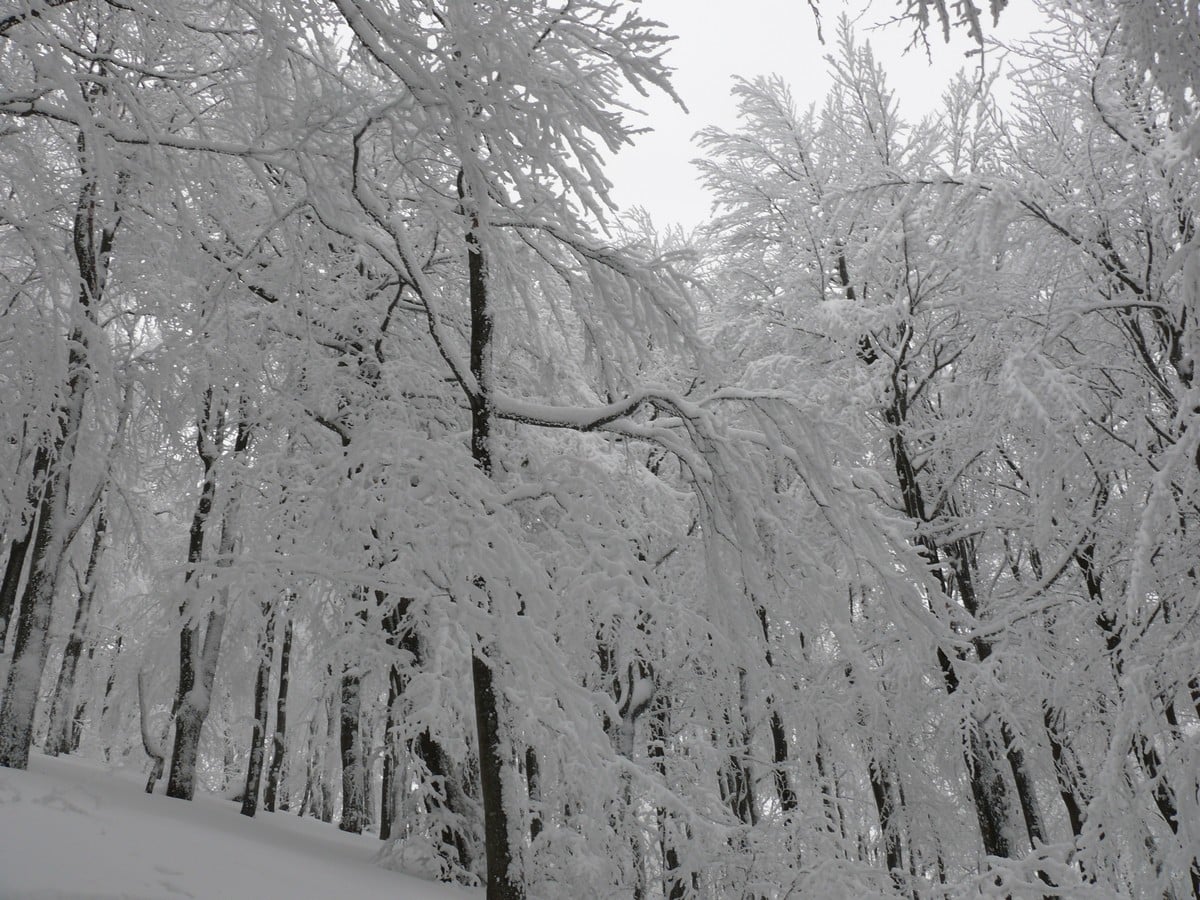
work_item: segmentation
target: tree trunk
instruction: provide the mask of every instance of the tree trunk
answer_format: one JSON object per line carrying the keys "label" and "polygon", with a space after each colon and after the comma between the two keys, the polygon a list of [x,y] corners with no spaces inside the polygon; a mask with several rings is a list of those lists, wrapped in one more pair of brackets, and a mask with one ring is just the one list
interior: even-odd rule
{"label": "tree trunk", "polygon": [[[649,666],[639,660],[627,665],[623,678],[618,680],[618,695],[616,699],[619,717],[612,730],[617,753],[633,764],[637,722],[651,705],[654,697],[653,673]],[[636,815],[636,799],[632,775],[626,772],[622,777],[622,822],[620,827],[626,830],[629,843],[632,869],[634,900],[644,900],[647,889],[643,843]]]}
{"label": "tree trunk", "polygon": [[9,627],[14,611],[31,539],[34,532],[35,523],[31,523],[25,533],[11,542],[3,576],[0,586],[0,654],[5,652]]}
{"label": "tree trunk", "polygon": [[290,659],[293,635],[293,621],[286,611],[290,604],[289,599],[284,601],[286,619],[280,657],[280,670],[275,729],[273,739],[273,752],[264,795],[264,809],[269,812],[274,812],[277,806],[280,811],[288,811],[288,795],[286,784],[287,697],[288,693]]}
{"label": "tree trunk", "polygon": [[[1173,834],[1177,835],[1180,826],[1175,794],[1161,769],[1162,761],[1152,741],[1139,734],[1134,734],[1130,741],[1130,753],[1151,784],[1151,794],[1158,812]],[[1101,573],[1096,569],[1094,561],[1094,545],[1090,544],[1079,549],[1075,554],[1075,561],[1082,573],[1089,596],[1102,610],[1095,620],[1103,632],[1114,676],[1119,682],[1124,669],[1120,650],[1123,639],[1122,632],[1105,612]],[[1200,854],[1194,854],[1189,867],[1189,876],[1194,894],[1200,898]],[[1150,840],[1147,845],[1153,863],[1158,867],[1157,852]],[[1160,698],[1169,719],[1173,712],[1168,698]]]}
{"label": "tree trunk", "polygon": [[[111,704],[111,700],[117,672],[117,665],[123,643],[123,636],[118,634],[115,642],[111,659],[108,664],[108,673],[106,678],[100,717],[102,725],[108,721]],[[106,741],[105,746],[106,761],[108,757],[108,744]]]}
{"label": "tree trunk", "polygon": [[[195,789],[195,771],[202,728],[210,709],[212,688],[215,681],[229,599],[229,587],[226,583],[219,590],[208,616],[198,670],[194,667],[193,658],[198,629],[193,625],[186,625],[181,631],[181,671],[178,710],[175,718],[176,730],[167,791],[169,797],[192,800]],[[235,538],[237,509],[234,484],[223,516],[216,565],[221,568],[231,567]],[[239,422],[234,447],[235,459],[247,449],[249,442],[249,429],[244,418]],[[215,485],[212,474],[220,442],[217,441],[210,457],[213,463],[207,466],[205,489]],[[196,518],[200,518],[198,539],[202,548],[204,526],[207,516],[198,509]],[[196,542],[197,521],[194,517],[191,541]],[[208,496],[210,510],[212,497]],[[202,493],[201,504],[206,499]],[[217,432],[222,431],[218,422]],[[185,681],[185,670],[189,678]]]}
{"label": "tree trunk", "polygon": [[1037,798],[1035,783],[1023,751],[1007,720],[1001,719],[1001,735],[1006,747],[1006,755],[1013,773],[1018,798],[1031,846],[1036,849],[1039,845],[1046,843],[1046,828]]}
{"label": "tree trunk", "polygon": [[[217,668],[225,621],[225,612],[222,608],[211,611],[208,617],[196,680],[191,689],[183,696],[175,718],[175,737],[167,789],[167,796],[189,800],[193,799],[195,790],[195,772],[202,729],[211,705],[211,694]],[[225,598],[220,598],[217,602],[223,605]]]}
{"label": "tree trunk", "polygon": [[[385,721],[379,834],[380,840],[390,840],[396,811],[396,770],[400,759],[396,743],[399,709],[405,686],[403,677],[397,664],[393,662],[388,669],[388,697]],[[397,605],[382,616],[382,622],[388,646],[397,650],[404,646],[403,622],[410,600],[402,599]]]}
{"label": "tree trunk", "polygon": [[503,785],[504,754],[501,740],[498,714],[499,704],[491,668],[480,652],[472,655],[472,671],[479,750],[481,791],[484,807],[485,850],[488,875],[487,900],[524,900],[524,887],[513,880],[510,875],[512,852],[509,842],[508,812],[504,804]]}
{"label": "tree trunk", "polygon": [[[661,850],[663,887],[662,892],[665,900],[684,900],[689,896],[688,883],[680,873],[681,865],[672,823],[675,815],[664,807],[657,807],[656,812]],[[667,784],[666,755],[666,741],[669,730],[670,698],[665,695],[658,695],[649,722],[650,737],[647,754],[663,783]],[[691,895],[695,894],[698,888],[693,874]]]}
{"label": "tree trunk", "polygon": [[840,845],[844,851],[847,844],[847,834],[839,790],[837,769],[826,751],[825,742],[818,730],[814,758],[815,763],[820,780],[820,788],[822,796],[822,803],[825,810],[826,829],[829,834],[836,838],[840,837]]}
{"label": "tree trunk", "polygon": [[[472,827],[476,818],[463,789],[458,767],[439,741],[425,728],[416,738],[409,741],[406,749],[411,758],[419,762],[428,779],[422,786],[426,814],[442,824],[436,833],[440,842],[438,853],[452,867],[468,873],[474,872],[477,840]],[[406,619],[412,602],[411,598],[401,598],[393,609],[384,615],[383,620],[389,643],[399,648],[406,656],[412,669],[419,670],[424,666],[425,655],[420,634]],[[389,674],[389,731],[396,726],[407,684],[407,678],[402,669],[394,665]],[[391,766],[392,778],[388,799],[396,793],[395,775],[397,752],[394,747],[390,753],[385,752],[385,776]],[[394,825],[394,808],[393,804],[389,829]],[[455,824],[446,824],[448,811]]]}
{"label": "tree trunk", "polygon": [[[301,757],[306,761],[305,782],[297,815],[303,817],[311,812],[316,817],[320,818],[320,811],[315,808],[319,801],[323,764],[323,754],[318,742],[320,728],[316,712],[308,722],[307,751]],[[328,707],[328,698],[322,705]],[[328,716],[332,711],[326,710]]]}
{"label": "tree trunk", "polygon": [[396,774],[398,755],[395,745],[395,730],[397,726],[397,706],[402,695],[402,683],[400,674],[394,665],[388,671],[388,695],[384,739],[379,836],[381,840],[390,840],[392,836],[392,825],[396,810]]}
{"label": "tree trunk", "polygon": [[[970,736],[964,748],[964,758],[984,850],[989,855],[1014,859],[1018,854],[1009,827],[1013,812],[1007,784],[997,762],[994,745],[984,733],[984,724],[973,714],[969,729]],[[905,512],[919,529],[928,523],[923,495],[903,437],[904,410],[899,399],[894,398],[884,417],[894,430],[889,439]],[[971,614],[976,612],[973,584],[967,576],[965,553],[957,542],[946,554],[953,572],[952,580],[959,589],[960,599]],[[945,594],[951,588],[940,569],[942,551],[927,534],[917,533],[918,548]],[[938,662],[948,695],[958,691],[959,680],[949,657],[939,647]],[[986,655],[986,645],[977,644],[982,655]]]}
{"label": "tree trunk", "polygon": [[895,819],[898,798],[885,767],[881,765],[877,757],[871,753],[868,759],[868,773],[872,792],[884,845],[886,866],[897,888],[903,891],[904,887],[903,863],[900,835]]}
{"label": "tree trunk", "polygon": [[82,131],[76,141],[82,183],[73,218],[72,249],[78,272],[78,287],[67,346],[67,383],[57,411],[58,430],[54,437],[54,451],[46,459],[46,479],[34,534],[29,573],[17,620],[17,633],[0,716],[0,765],[26,769],[38,696],[48,649],[48,633],[57,582],[67,549],[99,494],[95,494],[72,518],[68,502],[72,473],[82,424],[85,400],[91,384],[90,349],[115,229],[98,224],[98,180],[92,168],[91,150]]}
{"label": "tree trunk", "polygon": [[[795,792],[791,785],[787,765],[789,757],[787,732],[774,695],[770,694],[767,699],[769,710],[769,723],[772,745],[773,778],[781,811],[786,816],[795,812],[798,807],[798,800]],[[774,660],[770,645],[769,623],[765,607],[755,600],[754,605],[762,630],[764,643],[764,659],[769,674],[774,668]]]}
{"label": "tree trunk", "polygon": [[361,833],[364,825],[365,804],[364,781],[364,759],[360,718],[361,694],[361,681],[357,668],[351,666],[342,676],[340,686],[340,716],[339,741],[342,770],[342,813],[339,825],[340,830],[352,833]]}
{"label": "tree trunk", "polygon": [[164,770],[166,753],[160,742],[152,734],[149,716],[149,704],[145,682],[145,669],[138,671],[137,680],[137,689],[139,705],[139,714],[140,730],[144,751],[153,763],[145,788],[145,793],[152,794],[157,783],[162,776]]}
{"label": "tree trunk", "polygon": [[268,700],[274,643],[275,613],[274,605],[268,602],[262,605],[262,611],[265,621],[263,636],[259,644],[259,662],[257,667],[254,690],[254,718],[245,786],[243,794],[241,812],[244,816],[253,817],[257,810],[268,720]]}
{"label": "tree trunk", "polygon": [[543,830],[542,813],[542,795],[540,765],[539,759],[535,748],[527,745],[525,753],[525,765],[526,785],[531,807],[529,831],[531,843],[535,841]]}
{"label": "tree trunk", "polygon": [[50,455],[44,446],[39,445],[35,453],[26,502],[26,506],[30,520],[25,525],[23,532],[11,542],[2,581],[0,581],[0,653],[4,653],[10,624],[15,610],[31,542],[36,531],[36,515],[40,506],[43,483],[49,469]]}
{"label": "tree trunk", "polygon": [[321,756],[323,763],[320,773],[318,801],[319,805],[319,818],[326,823],[333,823],[335,801],[334,786],[334,763],[336,756],[333,750],[338,729],[338,718],[335,712],[337,697],[333,689],[332,670],[326,672],[329,679],[325,701],[326,719],[325,726],[326,732]]}
{"label": "tree trunk", "polygon": [[101,505],[96,515],[92,544],[83,581],[79,586],[79,596],[71,632],[65,648],[53,698],[45,752],[52,756],[71,752],[75,698],[76,676],[82,652],[96,587],[96,570],[103,548],[107,526],[105,511]]}
{"label": "tree trunk", "polygon": [[1049,705],[1044,712],[1044,723],[1053,758],[1060,795],[1067,812],[1073,835],[1076,839],[1083,834],[1084,812],[1089,801],[1082,791],[1080,771],[1073,752],[1060,735],[1059,727],[1061,712],[1055,712]]}
{"label": "tree trunk", "polygon": [[746,723],[745,708],[747,704],[746,670],[740,668],[738,673],[739,689],[739,704],[736,710],[726,710],[725,719],[729,739],[732,743],[726,763],[719,778],[721,795],[733,814],[743,825],[752,826],[757,823],[757,808],[754,792],[754,779],[747,760],[750,754],[750,735]]}
{"label": "tree trunk", "polygon": [[[88,691],[81,691],[78,687],[78,676],[76,676],[75,700],[74,709],[68,722],[66,750],[62,751],[69,754],[77,752],[82,738],[83,726],[90,702],[90,685]],[[88,648],[87,655],[89,669],[93,679],[95,675],[95,644],[91,643]]]}
{"label": "tree trunk", "polygon": [[[12,662],[9,667],[0,718],[0,765],[22,769],[27,767],[39,690],[48,651],[50,622],[56,586],[70,538],[67,505],[69,470],[74,453],[82,411],[85,388],[80,386],[72,390],[66,416],[63,421],[60,449],[44,493],[33,544],[29,573],[18,615]],[[87,380],[80,372],[71,379],[73,383]]]}
{"label": "tree trunk", "polygon": [[[506,753],[500,727],[500,700],[495,685],[493,664],[499,653],[494,641],[488,642],[480,635],[472,656],[472,678],[480,769],[480,785],[484,811],[485,852],[487,863],[487,900],[525,900],[525,887],[512,878],[510,871],[514,856],[510,841],[509,815],[503,788]],[[485,475],[492,476],[490,437],[492,410],[490,392],[493,319],[488,292],[486,260],[475,231],[480,225],[477,208],[468,208],[468,204],[478,204],[486,198],[468,197],[464,171],[459,169],[457,194],[470,224],[465,237],[468,269],[470,320],[469,364],[478,392],[469,398],[472,416],[471,449],[474,462]],[[476,583],[486,594],[486,586],[480,577]]]}
{"label": "tree trunk", "polygon": [[[206,390],[200,417],[197,424],[196,444],[203,471],[201,492],[190,527],[187,558],[188,568],[184,578],[184,590],[195,589],[197,568],[203,557],[205,537],[216,491],[216,463],[223,438],[224,414],[213,409],[213,391],[211,387]],[[188,597],[180,605],[181,622],[179,640],[179,679],[171,717],[177,721],[176,756],[181,751],[180,740],[186,745],[192,736],[181,738],[180,727],[191,727],[178,720],[185,698],[190,698],[196,687],[196,647],[200,640],[199,627],[192,610],[193,598]],[[175,792],[169,791],[170,795],[191,798],[192,789],[176,782],[174,757],[172,763],[172,782],[176,784]],[[199,739],[198,729],[194,739]]]}

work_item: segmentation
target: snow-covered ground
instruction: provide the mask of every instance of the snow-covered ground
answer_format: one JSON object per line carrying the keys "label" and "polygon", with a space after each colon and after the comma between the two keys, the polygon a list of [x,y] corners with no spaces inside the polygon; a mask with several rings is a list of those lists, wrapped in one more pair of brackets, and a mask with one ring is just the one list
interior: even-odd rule
{"label": "snow-covered ground", "polygon": [[396,900],[478,900],[483,891],[473,892],[427,882],[380,868],[372,862],[381,845],[375,837],[342,834],[335,827],[293,815],[260,813],[253,820],[240,815],[238,804],[207,795],[189,803],[143,792],[131,773],[112,773],[95,764],[67,758],[51,759],[34,753],[27,773],[0,767],[0,898],[213,898],[217,900],[244,898],[364,898]]}

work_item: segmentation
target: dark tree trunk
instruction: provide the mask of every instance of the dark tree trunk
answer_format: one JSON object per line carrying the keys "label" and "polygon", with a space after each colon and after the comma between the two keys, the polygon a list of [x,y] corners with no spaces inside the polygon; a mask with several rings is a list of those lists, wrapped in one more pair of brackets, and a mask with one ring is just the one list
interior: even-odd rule
{"label": "dark tree trunk", "polygon": [[721,795],[736,818],[744,825],[751,826],[757,824],[757,808],[754,793],[754,781],[748,762],[750,738],[745,722],[744,708],[745,700],[745,670],[740,670],[739,675],[739,708],[735,711],[727,710],[725,718],[729,731],[729,739],[734,742],[719,778]]}
{"label": "dark tree trunk", "polygon": [[35,523],[31,523],[24,535],[11,542],[2,581],[0,581],[0,654],[5,652],[9,627],[14,612],[30,543],[35,529]]}
{"label": "dark tree trunk", "polygon": [[[984,849],[987,854],[1004,858],[1014,858],[1019,855],[1010,838],[1008,825],[1012,815],[1012,801],[992,744],[983,733],[984,725],[977,718],[971,723],[970,736],[964,749],[966,768]],[[904,422],[904,406],[897,397],[884,417],[893,430],[890,443],[905,512],[919,529],[928,523],[923,495],[901,430]],[[960,542],[946,552],[953,572],[953,580],[962,594],[961,599],[970,612],[976,612],[972,582],[967,578],[965,554]],[[950,589],[939,569],[942,554],[936,543],[924,532],[917,534],[918,547],[946,594]],[[958,691],[959,680],[949,657],[939,648],[938,661],[948,695]],[[984,644],[980,651],[987,652]]]}
{"label": "dark tree trunk", "polygon": [[115,642],[112,657],[109,663],[108,670],[103,698],[101,718],[107,717],[110,707],[110,701],[117,674],[117,663],[122,649],[123,641],[123,635],[118,635]]}
{"label": "dark tree trunk", "polygon": [[[203,557],[205,537],[216,491],[216,464],[223,435],[224,415],[213,409],[213,391],[211,387],[206,390],[201,413],[197,425],[196,446],[203,470],[201,491],[190,527],[187,558],[188,569],[184,577],[184,590],[194,589],[197,569]],[[179,679],[171,717],[176,719],[176,755],[180,755],[180,714],[186,698],[190,698],[196,687],[196,664],[197,646],[200,640],[199,625],[192,611],[192,601],[189,597],[180,606],[181,624],[179,638]],[[168,795],[191,799],[192,791],[189,774],[186,789],[176,778],[174,757],[172,763],[172,780],[175,784],[174,790],[168,789]],[[191,722],[183,722],[182,728],[191,728]],[[189,736],[183,739],[185,745],[191,740]],[[199,735],[197,726],[195,738],[198,743]]]}
{"label": "dark tree trunk", "polygon": [[[361,716],[361,673],[356,663],[350,663],[343,671],[340,682],[339,746],[342,777],[342,813],[338,828],[349,833],[361,833],[368,824],[366,786],[367,779],[364,731]],[[368,590],[360,586],[351,594],[354,618],[365,624],[369,615],[366,603]]]}
{"label": "dark tree trunk", "polygon": [[[881,754],[876,748],[876,741],[864,707],[860,705],[857,711],[857,723],[862,731],[861,739],[866,757],[868,777],[884,848],[886,866],[897,890],[912,897],[912,891],[906,888],[903,866],[903,844],[900,823],[900,814],[904,805],[903,790],[885,749]],[[847,663],[845,669],[848,684],[855,688],[860,672],[853,663]],[[891,741],[891,735],[886,732],[880,736],[886,742]],[[912,861],[910,848],[910,874],[914,874]],[[853,619],[855,609],[851,602],[851,615]]]}
{"label": "dark tree trunk", "polygon": [[1084,813],[1088,800],[1080,795],[1079,774],[1078,767],[1073,754],[1066,742],[1059,736],[1059,716],[1048,706],[1044,713],[1044,723],[1052,754],[1060,795],[1067,812],[1073,836],[1077,838],[1083,834]]}
{"label": "dark tree trunk", "polygon": [[529,831],[531,843],[536,840],[543,829],[541,810],[542,798],[540,764],[536,750],[530,745],[525,751],[525,770],[527,791],[531,805],[531,811]]}
{"label": "dark tree trunk", "polygon": [[[499,650],[479,635],[472,659],[472,679],[479,754],[480,784],[484,813],[485,854],[487,862],[487,900],[525,900],[525,887],[511,878],[510,870],[514,855],[509,840],[509,811],[505,803],[503,787],[506,754],[500,726],[500,698],[495,686],[494,660]],[[487,269],[483,249],[476,235],[479,223],[477,210],[468,206],[481,198],[468,197],[464,172],[460,169],[458,176],[458,191],[463,213],[468,217],[469,225],[465,238],[468,272],[470,319],[469,365],[477,390],[469,399],[472,414],[471,451],[476,465],[485,474],[491,477],[493,467],[490,445],[492,406],[490,391],[493,319],[488,292]],[[486,586],[480,578],[478,584],[486,591]]]}
{"label": "dark tree trunk", "polygon": [[[308,722],[307,746],[302,758],[306,761],[304,786],[297,814],[300,818],[311,813],[315,817],[320,818],[319,802],[324,764],[324,755],[319,735],[321,728],[316,712]],[[332,715],[328,694],[321,704],[327,716]]]}
{"label": "dark tree trunk", "polygon": [[[656,812],[661,850],[661,860],[663,884],[663,895],[666,900],[683,900],[696,894],[698,889],[694,875],[691,883],[692,891],[688,890],[689,883],[681,873],[680,859],[672,824],[674,815],[665,807],[657,807]],[[647,750],[647,755],[663,783],[667,784],[666,755],[666,742],[669,731],[669,720],[671,705],[669,696],[656,693],[656,699],[649,722],[650,738]]]}
{"label": "dark tree trunk", "polygon": [[481,653],[477,652],[472,657],[472,676],[474,689],[477,733],[479,737],[480,779],[484,810],[485,851],[488,870],[487,900],[521,900],[525,895],[523,886],[512,880],[509,873],[513,855],[509,842],[508,812],[505,807],[502,784],[504,759],[499,723],[499,702],[493,679],[493,672]]}
{"label": "dark tree trunk", "polygon": [[[99,186],[87,137],[81,131],[75,140],[82,181],[73,217],[72,248],[78,274],[78,287],[68,341],[66,385],[56,411],[58,427],[53,440],[53,451],[44,457],[45,481],[33,539],[29,573],[17,620],[17,632],[0,715],[0,765],[23,769],[27,767],[38,695],[48,649],[48,630],[59,573],[69,546],[98,496],[98,491],[72,517],[68,500],[86,399],[92,380],[90,352],[116,225],[106,226],[99,222]],[[94,98],[103,88],[95,85],[84,101]]]}
{"label": "dark tree trunk", "polygon": [[257,810],[268,720],[270,676],[273,658],[275,619],[274,604],[264,602],[262,610],[265,621],[262,639],[259,644],[259,662],[257,667],[254,690],[254,718],[245,786],[242,800],[241,813],[252,818]]}
{"label": "dark tree trunk", "polygon": [[[211,706],[211,694],[218,664],[228,604],[228,584],[219,590],[208,616],[198,668],[195,664],[196,645],[199,639],[197,626],[186,622],[181,630],[180,659],[181,667],[175,737],[167,789],[167,796],[191,800],[195,790],[195,771],[202,728]],[[202,553],[205,527],[215,491],[215,464],[221,440],[211,441],[206,433],[196,439],[205,465],[205,476],[200,503],[208,502],[207,507],[198,506],[189,541],[189,563],[194,555],[198,562]],[[223,568],[231,567],[236,527],[236,485],[232,485],[230,500],[223,514],[216,566]],[[250,430],[242,417],[238,424],[233,452],[235,459],[245,452],[249,444]],[[210,414],[211,389],[206,396],[204,422]],[[218,436],[222,433],[221,416],[214,431]]]}
{"label": "dark tree trunk", "polygon": [[39,445],[35,453],[26,502],[26,506],[30,520],[19,535],[12,540],[6,562],[3,578],[0,582],[0,653],[4,653],[10,624],[15,610],[31,542],[36,531],[36,515],[40,506],[43,484],[49,470],[50,454],[44,446]]}
{"label": "dark tree trunk", "polygon": [[269,812],[288,810],[288,795],[286,783],[287,698],[288,692],[290,659],[293,636],[293,622],[286,610],[291,604],[285,599],[285,611],[286,619],[280,657],[280,670],[275,729],[273,739],[273,752],[264,795],[264,809]]}
{"label": "dark tree trunk", "polygon": [[149,702],[145,685],[145,669],[138,671],[137,680],[137,689],[139,706],[140,730],[144,751],[153,763],[145,788],[145,793],[152,794],[157,783],[161,779],[164,770],[166,755],[164,749],[152,733],[149,715]]}
{"label": "dark tree trunk", "polygon": [[[975,721],[964,752],[966,767],[985,851],[994,856],[1012,857],[1017,854],[1007,837],[1011,805],[1006,784],[1000,773],[989,742],[980,736],[981,722]],[[904,432],[908,410],[908,400],[904,386],[908,381],[903,361],[907,353],[901,352],[892,371],[893,393],[890,404],[884,411],[884,419],[891,431],[888,439],[905,513],[919,530],[929,522],[916,468],[910,458]],[[946,594],[949,585],[940,571],[941,550],[928,534],[918,530],[916,538],[918,549]],[[951,694],[957,690],[959,681],[949,657],[939,647],[937,655],[947,692]],[[966,575],[967,560],[960,540],[947,555],[956,576]],[[845,256],[838,255],[838,274],[849,299],[855,300],[855,290],[851,281]],[[869,338],[864,335],[860,342],[859,357],[868,366],[878,358]],[[959,587],[968,589],[960,598],[965,606],[974,607],[975,600],[970,581],[964,584],[960,576]],[[911,330],[904,341],[911,339]]]}
{"label": "dark tree trunk", "polygon": [[[767,700],[770,711],[769,720],[772,748],[773,778],[781,810],[785,816],[795,812],[798,807],[798,800],[795,792],[791,785],[787,766],[789,757],[789,746],[786,729],[775,698],[772,694]],[[766,609],[756,601],[755,608],[762,630],[764,642],[764,659],[769,673],[774,667],[774,660],[770,644],[770,631]]]}
{"label": "dark tree trunk", "polygon": [[1031,846],[1035,848],[1046,842],[1046,831],[1036,794],[1036,786],[1023,750],[1007,721],[1001,719],[1001,735],[1006,747],[1006,753],[1013,775],[1018,798]]}
{"label": "dark tree trunk", "polygon": [[[654,677],[652,668],[644,662],[637,660],[627,665],[623,677],[616,680],[618,721],[611,723],[610,733],[618,753],[632,763],[634,759],[637,722],[652,705]],[[625,832],[629,843],[635,900],[644,900],[647,890],[643,844],[635,808],[636,798],[632,776],[625,774],[622,778],[623,821],[620,826]],[[611,654],[604,652],[602,656],[611,661]]]}
{"label": "dark tree trunk", "polygon": [[[393,662],[388,668],[388,696],[385,723],[382,776],[379,836],[381,840],[391,840],[396,812],[397,791],[396,774],[399,757],[396,732],[405,685],[405,679],[398,665]],[[419,648],[416,644],[415,634],[411,628],[405,629],[404,622],[411,600],[405,598],[383,615],[382,622],[388,645],[396,650],[410,649],[414,663],[418,660]]]}
{"label": "dark tree trunk", "polygon": [[[82,738],[83,726],[87,713],[89,703],[88,692],[82,692],[76,687],[76,700],[73,711],[68,724],[67,745],[63,753],[77,753]],[[94,679],[95,644],[90,644],[87,653],[88,663]]]}
{"label": "dark tree trunk", "polygon": [[[30,568],[17,618],[13,657],[9,668],[0,716],[0,765],[22,769],[27,767],[39,690],[48,651],[50,622],[57,581],[70,540],[67,503],[70,461],[73,457],[82,411],[84,388],[73,392],[70,413],[61,426],[63,430],[59,453],[44,494],[33,541]],[[76,378],[83,381],[84,375],[81,371]]]}
{"label": "dark tree trunk", "polygon": [[[429,781],[424,785],[425,811],[434,819],[445,823],[449,813],[455,824],[441,826],[439,853],[450,865],[468,873],[474,871],[477,840],[473,831],[474,815],[463,790],[459,768],[441,744],[426,728],[407,744],[407,752],[428,773]],[[412,670],[420,670],[424,665],[425,656],[420,634],[407,619],[412,600],[402,597],[395,607],[384,615],[383,622],[390,643],[402,650]],[[394,665],[389,674],[389,733],[396,726],[407,684],[406,670]],[[394,831],[395,815],[394,798],[397,787],[395,778],[399,749],[393,746],[390,752],[384,752],[385,778],[391,772],[390,793],[385,793],[385,799],[393,799],[389,816],[389,835]]]}
{"label": "dark tree trunk", "polygon": [[397,706],[402,695],[402,678],[394,665],[388,672],[388,696],[385,727],[380,810],[380,821],[379,836],[381,840],[390,840],[392,836],[392,825],[396,811],[396,771],[398,760],[398,753],[395,744],[395,730],[397,726]]}
{"label": "dark tree trunk", "polygon": [[319,818],[326,823],[333,823],[335,793],[334,788],[334,763],[336,756],[334,749],[337,743],[338,731],[338,716],[335,711],[337,704],[337,696],[333,690],[332,671],[328,671],[330,681],[325,702],[326,714],[326,732],[321,757],[323,764],[319,773],[319,791],[317,797]]}
{"label": "dark tree trunk", "polygon": [[76,678],[96,588],[96,570],[103,548],[107,526],[105,511],[102,505],[96,515],[92,544],[83,581],[79,586],[79,595],[71,631],[63,655],[52,703],[45,752],[53,756],[72,751],[74,724]]}
{"label": "dark tree trunk", "polygon": [[214,610],[208,614],[203,644],[193,686],[181,700],[175,719],[175,735],[166,796],[189,800],[193,799],[195,790],[195,778],[201,732],[211,706],[211,696],[223,634],[225,615],[224,610]]}
{"label": "dark tree trunk", "polygon": [[351,667],[342,676],[340,686],[339,744],[342,769],[342,812],[338,829],[352,833],[361,833],[364,827],[365,809],[364,776],[364,759],[360,718],[361,694],[361,681],[357,668]]}
{"label": "dark tree trunk", "polygon": [[[1178,808],[1173,788],[1166,779],[1159,753],[1152,741],[1136,733],[1130,740],[1130,750],[1134,759],[1151,783],[1151,794],[1158,812],[1173,834],[1177,834],[1180,827]],[[1094,545],[1088,544],[1075,553],[1075,560],[1081,571],[1090,597],[1101,609],[1095,620],[1104,633],[1114,675],[1119,680],[1124,669],[1120,652],[1124,634],[1105,610],[1101,574],[1096,568],[1094,561]],[[1200,854],[1194,854],[1189,869],[1189,875],[1194,894],[1200,899]],[[1174,723],[1170,721],[1175,714],[1169,698],[1160,697],[1168,722],[1174,730]],[[1148,842],[1153,857],[1155,852]]]}
{"label": "dark tree trunk", "polygon": [[1009,808],[1007,796],[1007,786],[986,738],[977,731],[973,729],[969,741],[970,749],[968,763],[971,767],[969,777],[984,849],[990,855],[1007,858],[1017,856],[1016,848],[1012,846],[1009,837],[1007,812]]}
{"label": "dark tree trunk", "polygon": [[899,799],[886,767],[882,765],[876,756],[871,755],[868,761],[868,772],[871,789],[884,845],[886,866],[897,888],[904,890],[903,864],[901,835],[896,820]]}
{"label": "dark tree trunk", "polygon": [[818,731],[816,738],[814,759],[820,780],[823,806],[827,823],[826,827],[829,834],[840,837],[843,849],[847,844],[847,832],[845,824],[845,816],[842,808],[837,769],[826,750],[825,742]]}

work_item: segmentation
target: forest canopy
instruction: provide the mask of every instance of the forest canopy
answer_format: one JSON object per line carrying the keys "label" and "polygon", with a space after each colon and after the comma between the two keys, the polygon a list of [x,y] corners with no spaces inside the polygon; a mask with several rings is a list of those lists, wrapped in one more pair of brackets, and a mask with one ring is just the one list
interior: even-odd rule
{"label": "forest canopy", "polygon": [[[1200,100],[1200,23],[1190,2],[1045,2],[1048,29],[1009,48],[1004,70],[967,67],[928,117],[907,119],[870,44],[846,21],[827,27],[833,85],[820,104],[802,110],[781,77],[738,79],[736,125],[699,132],[699,171],[714,203],[710,220],[688,234],[615,206],[604,163],[645,126],[624,98],[672,91],[670,29],[625,0],[15,0],[0,10],[0,766],[25,769],[31,753],[76,754],[140,773],[149,793],[223,792],[247,814],[293,812],[381,838],[381,864],[486,890],[488,898],[1200,897],[1200,331]],[[901,3],[923,34],[964,26],[982,45],[1003,3]]]}

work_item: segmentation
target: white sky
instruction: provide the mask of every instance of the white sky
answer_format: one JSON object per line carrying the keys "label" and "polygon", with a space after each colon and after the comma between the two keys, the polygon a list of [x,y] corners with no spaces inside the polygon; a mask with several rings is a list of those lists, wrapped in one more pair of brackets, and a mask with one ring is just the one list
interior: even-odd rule
{"label": "white sky", "polygon": [[[940,31],[931,32],[932,66],[921,49],[903,53],[913,31],[908,23],[875,29],[901,8],[901,0],[820,0],[826,46],[820,45],[813,16],[806,0],[641,0],[643,14],[666,24],[668,32],[678,36],[666,59],[675,69],[674,86],[691,113],[686,113],[660,95],[633,100],[647,115],[645,123],[654,129],[609,162],[608,173],[615,186],[614,196],[621,207],[644,206],[660,227],[675,223],[690,227],[708,218],[709,200],[689,162],[700,153],[690,140],[697,130],[712,125],[732,128],[736,123],[735,106],[730,94],[733,76],[781,75],[790,85],[799,108],[821,102],[830,82],[824,57],[835,49],[837,19],[844,10],[856,23],[859,41],[869,40],[898,97],[902,114],[911,121],[935,110],[944,87],[960,67],[975,67],[978,58],[963,58],[974,45],[959,33],[949,45],[942,43]],[[1024,37],[1042,23],[1029,0],[1014,0],[992,32],[1003,41]]]}

